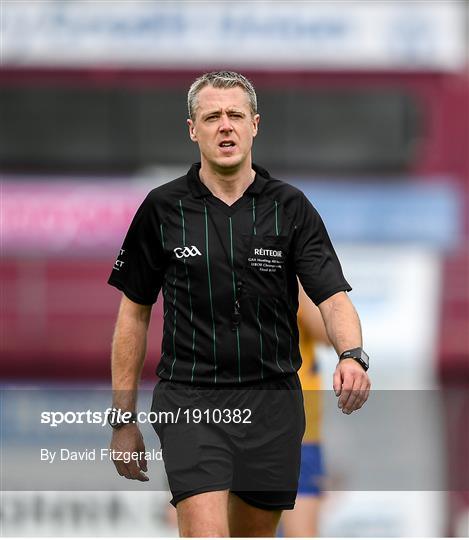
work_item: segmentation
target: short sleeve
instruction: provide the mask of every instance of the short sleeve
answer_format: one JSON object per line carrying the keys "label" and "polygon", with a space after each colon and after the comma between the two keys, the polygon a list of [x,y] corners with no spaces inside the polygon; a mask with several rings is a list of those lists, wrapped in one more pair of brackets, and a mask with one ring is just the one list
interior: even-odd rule
{"label": "short sleeve", "polygon": [[162,283],[164,255],[160,233],[160,226],[155,202],[150,193],[136,212],[113,267],[108,283],[122,291],[130,300],[143,305],[150,305],[156,302]]}
{"label": "short sleeve", "polygon": [[351,287],[343,275],[341,266],[323,222],[318,213],[305,196],[301,194],[297,210],[295,224],[294,255],[296,272],[306,293],[317,306],[322,302],[334,294],[341,291],[350,291]]}

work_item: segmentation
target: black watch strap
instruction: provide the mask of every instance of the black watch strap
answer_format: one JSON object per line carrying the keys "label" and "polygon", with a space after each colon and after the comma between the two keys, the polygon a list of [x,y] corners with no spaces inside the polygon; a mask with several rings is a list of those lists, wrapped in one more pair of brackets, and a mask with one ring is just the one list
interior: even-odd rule
{"label": "black watch strap", "polygon": [[110,426],[114,429],[118,429],[128,424],[137,422],[137,412],[123,411],[120,409],[114,407],[109,410],[108,416],[108,422]]}
{"label": "black watch strap", "polygon": [[366,372],[369,367],[369,357],[367,353],[360,347],[356,348],[343,351],[339,358],[339,361],[346,359],[353,359],[361,365]]}

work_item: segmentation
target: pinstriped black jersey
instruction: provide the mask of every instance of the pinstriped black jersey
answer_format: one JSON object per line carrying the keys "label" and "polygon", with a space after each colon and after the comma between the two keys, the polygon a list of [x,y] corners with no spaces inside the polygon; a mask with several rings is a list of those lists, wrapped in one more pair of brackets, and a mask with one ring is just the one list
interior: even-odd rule
{"label": "pinstriped black jersey", "polygon": [[138,209],[119,253],[108,282],[119,289],[134,302],[147,305],[155,303],[161,289],[164,297],[164,319],[162,353],[156,373],[162,378],[180,382],[203,384],[229,384],[250,383],[297,371],[301,365],[297,324],[298,294],[297,275],[310,299],[318,304],[337,292],[352,290],[343,275],[340,264],[320,216],[301,191],[286,183],[271,177],[267,171],[255,165],[256,176],[241,198],[230,206],[214,196],[199,178],[200,162],[193,165],[186,175],[152,190]]}

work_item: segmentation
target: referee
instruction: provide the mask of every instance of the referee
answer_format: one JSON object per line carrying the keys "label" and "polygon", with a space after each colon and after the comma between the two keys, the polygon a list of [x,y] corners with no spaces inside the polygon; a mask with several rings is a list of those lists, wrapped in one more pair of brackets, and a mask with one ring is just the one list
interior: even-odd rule
{"label": "referee", "polygon": [[[332,380],[339,407],[347,415],[363,406],[369,394],[368,357],[363,350],[359,318],[346,293],[352,289],[342,274],[341,267],[320,216],[300,190],[272,177],[266,170],[252,162],[251,148],[259,127],[256,93],[251,83],[239,73],[225,71],[204,74],[192,84],[188,94],[189,136],[199,146],[201,162],[193,164],[185,175],[151,191],[136,212],[108,282],[123,292],[112,345],[113,407],[132,414],[136,412],[138,382],[145,355],[147,330],[153,306],[161,289],[164,297],[164,323],[161,360],[156,371],[160,379],[155,388],[151,411],[173,420],[154,423],[161,445],[181,536],[199,537],[216,536],[275,536],[281,511],[294,508],[298,481],[301,442],[305,427],[303,400],[297,372],[301,364],[296,318],[298,307],[297,275],[306,293],[320,309],[331,342],[340,357]],[[112,450],[144,451],[144,441],[136,423],[113,420]],[[146,461],[129,463],[114,461],[119,474],[130,479],[148,481]],[[200,421],[200,410],[208,413]]]}

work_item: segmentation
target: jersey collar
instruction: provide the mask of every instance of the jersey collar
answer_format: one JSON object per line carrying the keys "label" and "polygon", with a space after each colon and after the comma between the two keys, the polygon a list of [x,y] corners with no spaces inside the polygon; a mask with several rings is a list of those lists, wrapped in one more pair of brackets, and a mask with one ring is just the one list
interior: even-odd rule
{"label": "jersey collar", "polygon": [[[198,162],[192,165],[187,174],[188,183],[194,197],[199,198],[212,195],[211,191],[207,187],[200,179],[199,172],[202,163]],[[252,166],[256,173],[254,180],[245,191],[243,195],[249,194],[258,195],[261,193],[270,178],[270,175],[267,170],[253,163]]]}

